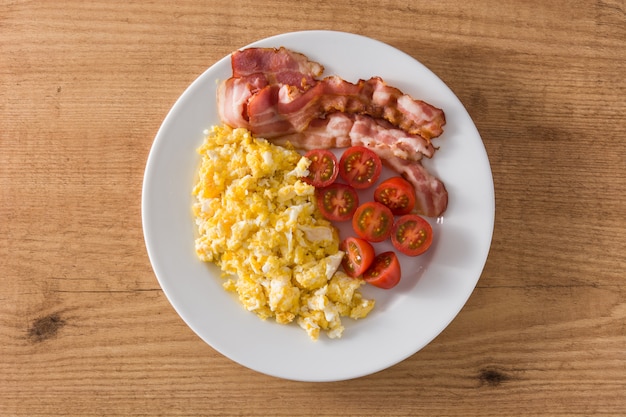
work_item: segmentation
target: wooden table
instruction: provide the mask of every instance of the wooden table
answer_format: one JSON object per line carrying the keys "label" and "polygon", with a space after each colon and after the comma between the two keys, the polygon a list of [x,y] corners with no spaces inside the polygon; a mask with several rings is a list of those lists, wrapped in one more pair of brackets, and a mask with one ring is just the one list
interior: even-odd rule
{"label": "wooden table", "polygon": [[[0,13],[0,416],[178,415],[372,416],[626,415],[626,21],[624,0],[416,2],[383,0],[359,2],[217,1],[144,2],[126,1],[3,1]],[[455,321],[427,347],[392,368],[357,380],[329,383],[291,382],[259,374],[235,364],[201,341],[178,317],[158,285],[147,256],[142,235],[140,202],[143,173],[150,146],[166,113],[184,89],[209,66],[233,50],[266,36],[304,29],[328,29],[352,32],[379,39],[412,55],[439,75],[464,103],[482,135],[492,165],[497,207],[492,249],[477,288]]]}

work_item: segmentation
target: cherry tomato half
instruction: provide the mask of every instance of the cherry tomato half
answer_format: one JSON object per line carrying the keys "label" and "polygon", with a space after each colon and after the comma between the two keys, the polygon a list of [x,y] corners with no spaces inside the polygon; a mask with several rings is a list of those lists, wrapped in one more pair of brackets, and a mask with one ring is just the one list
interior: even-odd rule
{"label": "cherry tomato half", "polygon": [[348,185],[339,183],[335,183],[326,187],[316,189],[316,198],[318,207],[325,218],[332,221],[348,221],[352,218],[359,204],[358,194],[354,188]]}
{"label": "cherry tomato half", "polygon": [[401,177],[397,176],[398,177],[392,177],[382,182],[374,191],[374,200],[389,207],[394,215],[402,215],[410,213],[413,209],[415,205],[416,199],[415,189],[408,181]]}
{"label": "cherry tomato half", "polygon": [[376,256],[372,264],[363,276],[364,280],[369,283],[380,288],[389,289],[395,286],[399,283],[401,276],[401,271],[400,264],[396,255],[393,251],[389,251],[380,254]]}
{"label": "cherry tomato half", "polygon": [[333,183],[336,179],[338,175],[338,162],[336,156],[331,151],[323,149],[309,150],[304,156],[311,161],[308,169],[309,175],[301,179],[306,182],[316,187],[325,187]]}
{"label": "cherry tomato half", "polygon": [[392,229],[394,219],[393,214],[389,208],[378,202],[371,201],[363,204],[356,209],[352,221],[352,225],[355,232],[360,238],[365,239],[371,242],[379,242],[383,241],[389,237]]}
{"label": "cherry tomato half", "polygon": [[398,218],[392,230],[391,239],[393,246],[399,251],[409,256],[416,256],[422,254],[431,246],[433,237],[432,227],[428,221],[418,215],[412,214],[408,214]]}
{"label": "cherry tomato half", "polygon": [[341,243],[340,248],[345,254],[342,263],[344,270],[349,277],[357,277],[362,275],[367,270],[374,260],[375,254],[373,246],[365,240],[354,237],[348,237]]}
{"label": "cherry tomato half", "polygon": [[339,174],[343,180],[356,189],[364,189],[369,187],[377,181],[382,171],[382,164],[380,158],[371,150],[362,146],[355,146],[347,149],[343,154],[339,162]]}

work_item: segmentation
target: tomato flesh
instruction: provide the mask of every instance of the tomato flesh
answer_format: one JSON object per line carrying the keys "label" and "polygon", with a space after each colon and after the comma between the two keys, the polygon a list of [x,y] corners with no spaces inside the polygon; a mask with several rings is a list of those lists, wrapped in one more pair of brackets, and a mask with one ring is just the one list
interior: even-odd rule
{"label": "tomato flesh", "polygon": [[307,152],[304,156],[311,161],[308,169],[309,173],[308,176],[301,178],[306,182],[316,187],[324,187],[328,186],[334,182],[338,175],[338,162],[336,156],[331,151],[323,149],[315,149]]}
{"label": "tomato flesh", "polygon": [[416,199],[415,189],[408,181],[401,177],[391,177],[377,186],[374,192],[374,200],[383,204],[390,208],[394,215],[402,215],[410,213],[413,209],[415,205]]}
{"label": "tomato flesh", "polygon": [[362,146],[349,147],[343,154],[339,162],[339,174],[345,182],[357,189],[364,189],[369,187],[377,181],[382,171],[382,164],[380,158],[371,150]]}
{"label": "tomato flesh", "polygon": [[395,253],[391,251],[380,254],[376,256],[372,264],[368,269],[363,276],[364,280],[369,283],[380,288],[387,289],[395,287],[399,282],[401,278],[401,270],[399,261]]}
{"label": "tomato flesh", "polygon": [[324,217],[329,220],[334,221],[348,221],[352,218],[359,204],[359,199],[356,190],[348,185],[339,183],[335,183],[323,188],[316,189],[316,198],[318,207]]}
{"label": "tomato flesh", "polygon": [[433,236],[432,227],[428,221],[418,215],[412,214],[407,214],[397,219],[391,233],[391,240],[394,247],[399,251],[408,256],[417,256],[422,254],[428,250],[432,243]]}
{"label": "tomato flesh", "polygon": [[365,240],[354,237],[348,237],[341,243],[340,248],[345,254],[342,263],[344,270],[349,277],[359,277],[367,270],[374,260],[375,254],[373,246]]}
{"label": "tomato flesh", "polygon": [[352,221],[352,225],[355,232],[360,238],[373,242],[382,242],[390,236],[394,219],[393,214],[389,208],[377,202],[371,201],[363,204],[356,209]]}

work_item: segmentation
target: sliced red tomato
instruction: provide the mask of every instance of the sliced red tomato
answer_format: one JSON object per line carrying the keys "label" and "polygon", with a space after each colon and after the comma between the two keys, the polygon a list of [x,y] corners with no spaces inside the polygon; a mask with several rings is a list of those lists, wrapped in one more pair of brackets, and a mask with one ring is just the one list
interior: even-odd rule
{"label": "sliced red tomato", "polygon": [[372,264],[368,269],[363,276],[364,280],[369,283],[380,288],[389,289],[397,285],[401,278],[401,269],[400,264],[396,255],[393,251],[389,251],[380,254],[376,256]]}
{"label": "sliced red tomato", "polygon": [[414,214],[408,214],[398,218],[392,230],[391,239],[393,246],[399,251],[409,256],[416,256],[424,253],[431,246],[433,237],[432,227],[426,219]]}
{"label": "sliced red tomato", "polygon": [[397,176],[386,180],[377,186],[374,192],[374,200],[383,204],[390,208],[394,215],[402,215],[410,213],[414,208],[416,200],[416,196],[414,188],[408,181],[401,177]]}
{"label": "sliced red tomato", "polygon": [[357,277],[362,275],[367,270],[374,260],[375,254],[373,246],[365,240],[354,237],[348,237],[341,243],[340,248],[345,254],[342,263],[345,273],[351,277]]}
{"label": "sliced red tomato", "polygon": [[383,241],[389,237],[392,229],[394,219],[393,214],[389,208],[378,202],[371,201],[363,204],[356,209],[352,221],[352,225],[355,232],[360,238],[365,239],[371,242],[379,242]]}
{"label": "sliced red tomato", "polygon": [[316,195],[317,205],[325,218],[332,221],[347,221],[351,219],[359,205],[359,200],[358,195],[355,189],[348,185],[339,183],[335,183],[326,187],[316,189]]}
{"label": "sliced red tomato", "polygon": [[311,161],[308,169],[309,175],[301,179],[306,182],[316,187],[325,187],[333,183],[336,179],[338,175],[338,162],[336,156],[331,151],[323,149],[309,150],[304,156]]}
{"label": "sliced red tomato", "polygon": [[377,181],[382,171],[382,164],[380,158],[371,150],[362,146],[355,146],[347,149],[343,154],[339,162],[339,174],[343,180],[356,189],[364,189],[369,187]]}

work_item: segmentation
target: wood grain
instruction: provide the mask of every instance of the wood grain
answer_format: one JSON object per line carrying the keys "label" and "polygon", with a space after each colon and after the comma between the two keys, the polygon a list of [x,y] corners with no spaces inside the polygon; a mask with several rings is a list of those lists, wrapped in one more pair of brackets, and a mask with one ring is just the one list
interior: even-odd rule
{"label": "wood grain", "polygon": [[[626,84],[626,21],[624,0],[425,2],[380,1],[302,2],[271,0],[226,2],[12,1],[0,1],[0,390],[0,416],[199,415],[348,416],[467,416],[471,415],[620,416],[626,413]],[[268,35],[307,29],[331,29],[359,33],[389,43],[421,61],[443,79],[464,103],[481,133],[493,170],[497,209],[492,248],[479,284],[461,313],[443,333],[421,351],[389,369],[357,380],[322,384],[290,382],[258,374],[228,360],[201,341],[175,313],[156,281],[144,248],[141,226],[140,195],[146,158],[160,122],[182,91],[205,69],[231,51]]]}

